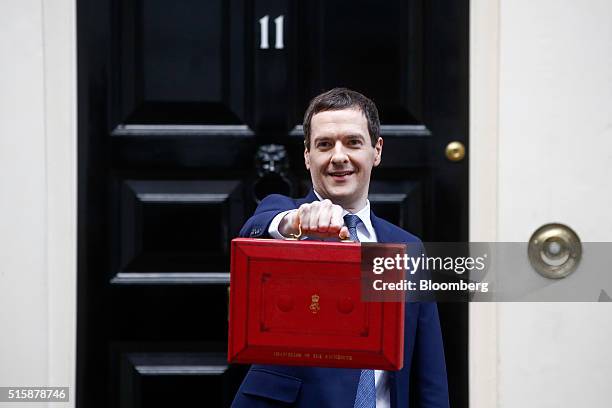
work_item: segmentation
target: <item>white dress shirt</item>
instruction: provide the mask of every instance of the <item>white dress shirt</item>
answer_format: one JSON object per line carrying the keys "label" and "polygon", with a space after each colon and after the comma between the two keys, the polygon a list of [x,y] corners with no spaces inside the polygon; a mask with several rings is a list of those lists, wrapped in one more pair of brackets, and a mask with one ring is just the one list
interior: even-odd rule
{"label": "white dress shirt", "polygon": [[[359,217],[362,222],[357,224],[357,234],[360,242],[377,242],[376,233],[372,225],[370,215],[370,205],[369,200],[366,200],[366,205],[354,215]],[[376,408],[390,408],[390,393],[387,372],[382,370],[375,370],[376,406]],[[268,229],[269,235],[275,239],[287,239],[287,237],[283,236],[278,230],[281,221],[285,215],[292,211],[298,210],[290,210],[280,213],[274,217]],[[321,200],[321,196],[315,191],[316,196]],[[350,213],[344,210],[342,216]]]}

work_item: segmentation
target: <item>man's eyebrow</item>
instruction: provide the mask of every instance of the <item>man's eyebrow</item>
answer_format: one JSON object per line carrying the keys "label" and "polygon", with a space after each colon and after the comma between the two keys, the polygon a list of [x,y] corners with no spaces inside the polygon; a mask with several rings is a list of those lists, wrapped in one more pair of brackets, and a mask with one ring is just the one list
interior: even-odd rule
{"label": "man's eyebrow", "polygon": [[323,135],[319,136],[317,136],[313,139],[314,141],[329,140],[331,139],[331,136]]}
{"label": "man's eyebrow", "polygon": [[360,133],[350,133],[345,135],[346,138],[356,138],[365,140],[366,139],[365,135],[364,135]]}

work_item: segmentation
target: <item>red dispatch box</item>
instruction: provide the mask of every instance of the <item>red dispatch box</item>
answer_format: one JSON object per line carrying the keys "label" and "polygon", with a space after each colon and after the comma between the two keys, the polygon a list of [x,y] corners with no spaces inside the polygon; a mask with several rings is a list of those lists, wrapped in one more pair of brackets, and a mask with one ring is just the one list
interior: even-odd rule
{"label": "red dispatch box", "polygon": [[[361,246],[357,243],[338,243],[315,241],[292,241],[238,238],[232,241],[231,254],[231,278],[228,362],[247,363],[398,370],[402,368],[404,345],[404,302],[362,302],[360,280]],[[405,253],[404,245],[384,244],[393,247],[394,253]]]}

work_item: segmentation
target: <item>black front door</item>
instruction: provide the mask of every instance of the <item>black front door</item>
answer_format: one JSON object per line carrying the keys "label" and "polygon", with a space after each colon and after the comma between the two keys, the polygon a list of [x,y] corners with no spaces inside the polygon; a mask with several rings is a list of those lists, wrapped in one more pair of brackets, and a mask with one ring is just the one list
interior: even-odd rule
{"label": "black front door", "polygon": [[[304,168],[301,119],[310,98],[334,86],[346,86],[370,96],[380,108],[384,145],[382,165],[374,172],[370,198],[375,213],[430,241],[467,241],[467,161],[449,162],[443,152],[450,141],[468,142],[468,1],[410,0],[387,1],[225,0],[78,0],[79,239],[77,373],[77,407],[228,407],[247,367],[226,364],[229,243],[262,196],[275,191],[300,197],[309,189],[309,177]],[[467,305],[440,304],[453,407],[467,407]]]}

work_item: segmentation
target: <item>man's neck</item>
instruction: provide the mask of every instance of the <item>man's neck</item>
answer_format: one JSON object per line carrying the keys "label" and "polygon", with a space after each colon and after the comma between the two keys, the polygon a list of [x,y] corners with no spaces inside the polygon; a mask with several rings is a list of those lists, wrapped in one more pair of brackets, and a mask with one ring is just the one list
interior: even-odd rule
{"label": "man's neck", "polygon": [[[346,203],[336,200],[329,198],[333,203],[339,205],[344,209],[350,213],[355,214],[362,210],[362,209],[366,207],[367,203],[366,198],[364,198],[359,201],[355,203]],[[315,195],[321,200],[326,199],[329,197],[326,197],[313,189]]]}

